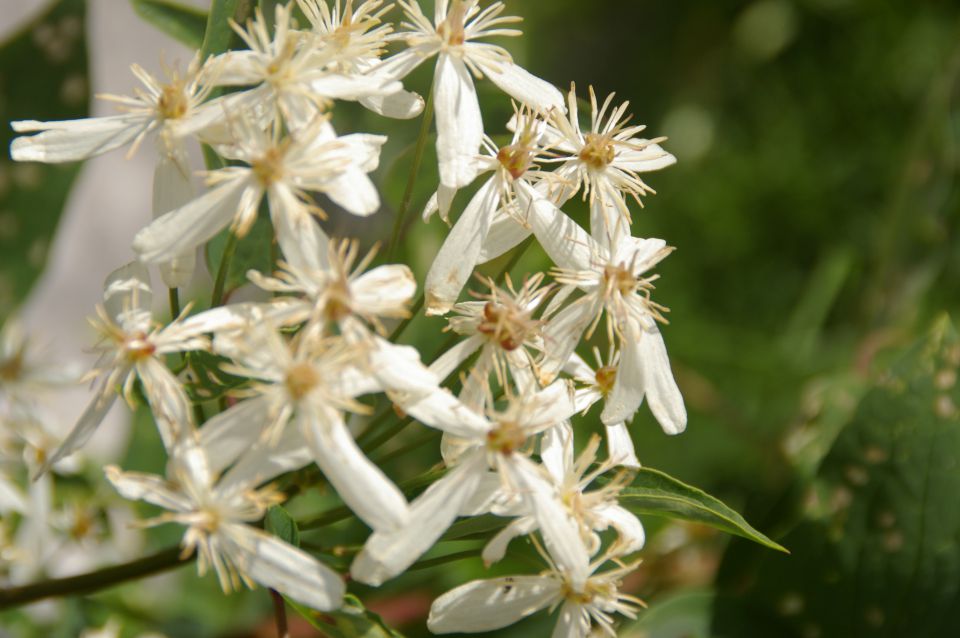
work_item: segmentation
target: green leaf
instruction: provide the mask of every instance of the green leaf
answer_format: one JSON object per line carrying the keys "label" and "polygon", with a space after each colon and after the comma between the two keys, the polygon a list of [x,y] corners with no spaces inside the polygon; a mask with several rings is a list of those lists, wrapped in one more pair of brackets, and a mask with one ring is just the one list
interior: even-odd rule
{"label": "green leaf", "polygon": [[296,522],[284,508],[280,506],[273,506],[267,512],[265,519],[265,530],[287,543],[296,547],[300,546],[300,537],[298,528]]}
{"label": "green leaf", "polygon": [[[236,250],[230,262],[224,289],[228,293],[248,283],[247,272],[252,269],[265,274],[271,274],[273,270],[273,229],[265,209],[261,207],[260,213],[247,235],[237,241]],[[232,232],[228,229],[223,231],[208,242],[205,252],[209,271],[214,274],[218,273],[220,263]]]}
{"label": "green leaf", "polygon": [[72,185],[80,169],[80,163],[50,165],[13,162],[6,151],[15,135],[7,122],[18,120],[58,120],[88,117],[88,57],[85,36],[85,2],[81,0],[60,0],[51,4],[46,12],[26,26],[0,47],[0,145],[4,149],[0,162],[0,321],[7,317],[26,296],[45,265],[51,240]]}
{"label": "green leaf", "polygon": [[134,9],[138,15],[168,35],[193,49],[199,49],[203,43],[208,17],[205,11],[169,0],[130,0]]}
{"label": "green leaf", "polygon": [[380,616],[366,609],[360,600],[353,595],[347,594],[344,598],[344,603],[340,610],[329,612],[316,612],[288,599],[288,604],[310,623],[314,627],[330,638],[404,638],[402,634],[387,626]]}
{"label": "green leaf", "polygon": [[230,49],[234,44],[236,35],[229,24],[232,21],[242,25],[253,13],[255,0],[214,0],[209,13],[204,37],[201,49],[201,59],[205,60],[212,55],[217,55]]}
{"label": "green leaf", "polygon": [[620,491],[620,504],[635,513],[673,518],[704,524],[747,539],[774,550],[789,553],[786,549],[752,527],[742,516],[719,500],[660,471],[648,468],[640,468],[632,486]]}
{"label": "green leaf", "polygon": [[960,533],[960,509],[956,506],[960,485],[960,386],[956,383],[960,366],[960,338],[946,317],[937,322],[928,336],[910,348],[874,383],[822,462],[807,498],[803,519],[785,538],[793,553],[790,558],[768,557],[758,562],[742,552],[728,552],[721,569],[722,598],[715,607],[714,635],[759,636],[808,636],[814,626],[820,636],[952,636],[960,619],[960,556],[955,549]]}

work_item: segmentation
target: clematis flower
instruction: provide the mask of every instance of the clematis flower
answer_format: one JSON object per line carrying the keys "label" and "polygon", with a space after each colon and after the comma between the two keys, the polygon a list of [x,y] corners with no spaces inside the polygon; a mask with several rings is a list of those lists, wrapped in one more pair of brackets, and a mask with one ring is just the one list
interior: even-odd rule
{"label": "clematis flower", "polygon": [[434,601],[427,622],[428,628],[434,633],[476,633],[492,631],[509,626],[539,611],[560,609],[557,624],[552,634],[552,638],[586,638],[595,634],[590,632],[595,626],[605,635],[616,638],[613,614],[619,614],[635,620],[637,611],[645,606],[641,599],[619,592],[622,578],[636,568],[636,564],[623,566],[603,572],[594,571],[603,563],[602,559],[592,566],[593,573],[582,583],[572,582],[568,575],[553,565],[547,571],[535,576],[510,576],[486,580],[476,580],[451,590]]}
{"label": "clematis flower", "polygon": [[312,216],[324,214],[309,200],[308,191],[324,192],[338,205],[357,215],[371,215],[379,206],[379,194],[366,173],[376,169],[384,137],[359,134],[333,138],[325,129],[325,122],[317,121],[308,129],[280,138],[278,129],[263,131],[245,116],[236,120],[236,144],[217,148],[226,158],[245,161],[247,166],[232,166],[208,173],[207,181],[211,188],[203,195],[161,217],[136,235],[133,246],[141,260],[148,262],[167,262],[185,249],[198,246],[211,238],[228,225],[239,236],[246,235],[255,220],[261,199],[266,195],[278,241],[288,262],[298,264],[315,264],[326,248],[327,240]]}
{"label": "clematis flower", "polygon": [[569,417],[575,409],[567,384],[561,381],[534,394],[513,398],[505,411],[492,414],[492,420],[487,420],[455,399],[447,390],[441,390],[421,398],[406,401],[395,399],[406,412],[423,423],[459,438],[461,450],[452,469],[410,504],[410,519],[420,524],[376,531],[370,536],[351,566],[352,578],[375,586],[399,574],[430,548],[478,493],[488,474],[488,468],[494,470],[502,481],[504,493],[520,497],[527,512],[536,519],[547,546],[572,581],[582,584],[587,576],[589,556],[578,531],[577,523],[563,504],[557,488],[546,471],[529,459],[523,451],[533,437]]}
{"label": "clematis flower", "polygon": [[559,283],[580,289],[584,294],[554,315],[544,329],[544,356],[541,365],[541,381],[546,383],[553,379],[567,362],[584,333],[589,337],[605,315],[609,342],[618,341],[621,354],[614,381],[601,417],[604,423],[614,423],[631,418],[645,397],[655,417],[668,434],[677,434],[685,429],[687,417],[683,400],[672,374],[664,343],[657,324],[666,321],[663,314],[667,309],[651,300],[651,292],[657,277],[644,274],[672,252],[662,239],[642,239],[619,235],[616,244],[609,248],[591,238],[587,233],[545,198],[535,200],[529,220],[535,234],[545,250],[558,267],[553,273]]}
{"label": "clematis flower", "polygon": [[172,522],[188,527],[182,542],[184,557],[197,552],[200,576],[213,567],[224,591],[229,592],[244,584],[252,588],[254,582],[273,589],[317,610],[332,610],[340,606],[345,589],[343,581],[335,572],[306,553],[251,525],[262,519],[269,507],[282,501],[282,495],[269,487],[261,488],[253,481],[233,482],[223,486],[210,469],[204,448],[188,436],[172,449],[167,479],[153,475],[122,471],[113,465],[106,468],[106,477],[123,497],[133,500],[143,500],[169,511],[145,523],[149,526]]}
{"label": "clematis flower", "polygon": [[449,188],[460,188],[472,182],[478,171],[477,154],[483,140],[483,125],[476,91],[471,74],[479,78],[486,76],[508,95],[535,110],[546,112],[553,108],[564,109],[562,94],[552,85],[532,75],[514,63],[508,52],[501,47],[477,41],[484,38],[496,36],[520,36],[521,31],[503,26],[520,22],[519,18],[501,15],[504,9],[503,2],[496,2],[481,10],[477,0],[437,0],[433,23],[426,17],[418,4],[408,0],[398,0],[408,20],[402,25],[409,30],[398,34],[406,39],[409,48],[389,58],[373,71],[377,75],[400,80],[428,59],[437,56],[433,90],[437,128],[437,148],[441,184]]}
{"label": "clematis flower", "polygon": [[614,94],[610,94],[599,107],[593,87],[589,89],[591,112],[590,127],[585,131],[581,129],[575,84],[571,85],[567,100],[569,108],[567,112],[553,111],[543,132],[543,142],[551,147],[556,157],[549,161],[559,163],[554,184],[562,185],[551,193],[552,200],[560,206],[582,189],[584,199],[589,199],[591,212],[590,223],[591,234],[599,244],[613,245],[619,235],[629,236],[631,219],[626,200],[632,198],[642,206],[641,195],[655,192],[640,177],[641,173],[658,170],[676,163],[676,158],[658,145],[667,138],[646,139],[639,136],[646,126],[630,124],[629,101],[611,109]]}

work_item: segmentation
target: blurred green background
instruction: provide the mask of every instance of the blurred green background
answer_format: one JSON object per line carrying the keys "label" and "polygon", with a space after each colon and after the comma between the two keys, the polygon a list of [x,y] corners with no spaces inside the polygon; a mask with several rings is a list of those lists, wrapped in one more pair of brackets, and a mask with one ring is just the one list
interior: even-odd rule
{"label": "blurred green background", "polygon": [[[582,95],[591,84],[601,98],[614,90],[653,137],[664,135],[679,164],[647,179],[657,191],[634,216],[634,235],[663,237],[678,250],[660,266],[656,300],[672,309],[663,333],[690,413],[688,431],[668,438],[642,408],[632,428],[640,460],[721,498],[794,553],[787,558],[698,526],[646,519],[650,539],[643,566],[627,586],[651,605],[637,623],[624,625],[621,635],[656,638],[707,637],[948,636],[960,620],[960,437],[955,380],[960,355],[950,320],[960,301],[957,171],[960,134],[960,5],[950,1],[784,0],[666,2],[653,0],[511,0],[507,11],[524,16],[524,39],[504,43],[525,67],[563,88],[575,81]],[[426,635],[417,616],[437,592],[486,573],[477,559],[425,570],[362,598],[410,637]],[[221,602],[216,592],[179,609],[185,618],[217,605],[204,626],[141,618],[174,636],[272,635],[229,628],[250,626],[250,615],[270,615],[262,591]],[[391,133],[379,177],[388,204],[400,202],[418,122],[396,124],[347,108],[337,127]],[[421,280],[445,232],[437,220],[424,226],[413,214],[398,259],[410,263]],[[443,321],[417,319],[405,338],[429,358],[445,337],[436,337]],[[509,101],[482,85],[487,132],[495,134],[510,112]],[[552,620],[540,616],[499,635],[548,636]],[[435,185],[435,168],[426,168],[413,200],[418,211]],[[375,226],[362,228],[365,242],[390,235],[389,205]],[[513,274],[548,267],[536,247],[525,254]],[[411,88],[425,92],[431,72],[426,68],[410,79]],[[401,479],[416,474],[419,468],[387,466]],[[420,448],[425,465],[436,461],[436,447]],[[399,438],[396,445],[423,435],[419,430]]]}

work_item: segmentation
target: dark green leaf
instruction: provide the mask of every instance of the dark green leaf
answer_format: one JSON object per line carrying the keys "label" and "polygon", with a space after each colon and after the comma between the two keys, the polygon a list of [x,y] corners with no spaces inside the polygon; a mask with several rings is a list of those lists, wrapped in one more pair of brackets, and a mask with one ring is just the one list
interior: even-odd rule
{"label": "dark green leaf", "polygon": [[349,594],[344,597],[344,603],[340,610],[332,612],[316,612],[287,599],[289,604],[314,627],[330,638],[403,638],[402,634],[387,626],[380,616],[366,609],[358,598]]}
{"label": "dark green leaf", "polygon": [[758,531],[745,521],[742,516],[719,500],[660,471],[642,467],[638,472],[632,486],[624,489],[620,494],[620,503],[634,513],[674,518],[704,524],[753,541],[769,548],[784,552],[787,550]]}
{"label": "dark green leaf", "polygon": [[217,55],[226,51],[234,45],[236,35],[230,25],[231,20],[242,25],[253,15],[255,0],[214,0],[209,14],[201,50],[201,59],[205,60],[212,55]]}
{"label": "dark green leaf", "polygon": [[284,508],[280,506],[274,506],[269,509],[265,518],[265,530],[287,543],[296,547],[300,546],[300,537],[298,528],[296,522]]}
{"label": "dark green leaf", "polygon": [[[252,269],[265,274],[271,274],[273,270],[273,229],[268,216],[262,207],[260,214],[247,235],[238,240],[235,252],[230,262],[224,289],[227,294],[248,283],[247,272]],[[213,238],[207,245],[205,252],[209,271],[215,274],[219,272],[219,266],[230,237],[230,231],[226,229]]]}
{"label": "dark green leaf", "polygon": [[160,30],[193,49],[198,49],[202,46],[208,17],[205,11],[170,0],[130,0],[136,13]]}
{"label": "dark green leaf", "polygon": [[819,468],[801,523],[784,539],[794,553],[790,558],[770,557],[755,564],[748,555],[728,553],[721,571],[724,597],[715,607],[714,628],[717,636],[805,636],[815,627],[820,636],[952,636],[960,616],[960,556],[955,549],[960,533],[960,509],[955,505],[960,486],[960,435],[958,371],[960,367],[960,340],[948,318],[938,321],[930,335],[908,350],[865,396]]}
{"label": "dark green leaf", "polygon": [[85,2],[81,0],[61,0],[52,4],[46,12],[15,35],[0,48],[0,145],[4,150],[0,163],[0,305],[0,320],[8,316],[27,294],[46,263],[49,246],[71,187],[80,167],[78,163],[51,165],[11,162],[6,150],[15,135],[7,122],[18,120],[58,120],[82,118],[88,116],[88,58],[85,37]]}

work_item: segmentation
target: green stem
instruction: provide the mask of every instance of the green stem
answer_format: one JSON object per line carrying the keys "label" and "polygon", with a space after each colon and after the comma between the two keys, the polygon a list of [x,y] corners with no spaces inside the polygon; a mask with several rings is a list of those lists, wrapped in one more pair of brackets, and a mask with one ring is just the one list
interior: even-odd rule
{"label": "green stem", "polygon": [[411,205],[425,150],[433,117],[434,108],[432,90],[428,96],[414,153],[413,161],[403,197],[395,219],[386,255],[388,261],[392,258],[400,239],[405,218]]}
{"label": "green stem", "polygon": [[0,590],[0,611],[52,597],[87,594],[108,588],[128,581],[143,578],[191,562],[194,557],[181,558],[182,551],[178,546],[131,562],[71,577],[43,581],[23,586]]}
{"label": "green stem", "polygon": [[175,319],[181,315],[181,307],[179,297],[179,288],[168,288],[168,297],[171,316],[171,320]]}
{"label": "green stem", "polygon": [[231,232],[228,238],[219,264],[213,292],[211,298],[211,308],[223,305],[224,301],[224,291],[228,274],[232,260],[235,254],[238,242],[238,238],[235,233]]}

